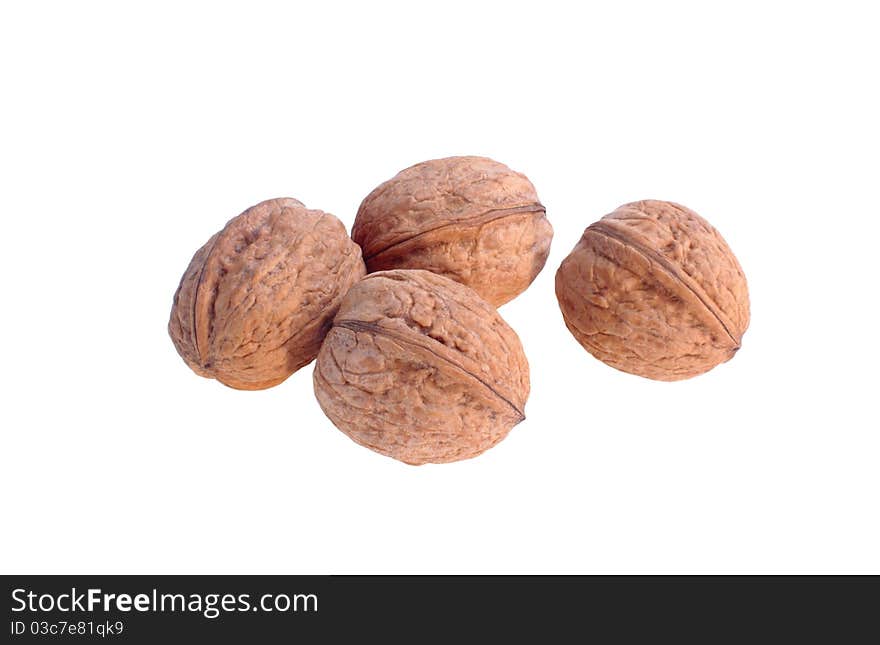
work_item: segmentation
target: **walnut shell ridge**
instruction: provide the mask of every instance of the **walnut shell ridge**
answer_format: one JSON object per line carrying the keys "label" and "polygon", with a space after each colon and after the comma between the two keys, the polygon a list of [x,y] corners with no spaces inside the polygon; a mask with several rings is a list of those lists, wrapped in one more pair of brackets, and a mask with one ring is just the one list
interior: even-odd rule
{"label": "walnut shell ridge", "polygon": [[345,292],[366,273],[359,247],[348,237],[344,225],[332,214],[306,208],[302,203],[290,197],[263,201],[234,218],[195,253],[175,293],[168,331],[179,354],[194,372],[236,389],[253,390],[274,386],[314,359]]}
{"label": "walnut shell ridge", "polygon": [[321,348],[313,374],[315,394],[323,411],[337,427],[356,442],[375,451],[413,465],[450,462],[474,457],[500,442],[523,417],[529,390],[529,367],[518,337],[492,306],[467,287],[439,275],[420,270],[393,270],[370,274],[348,291]]}
{"label": "walnut shell ridge", "polygon": [[739,348],[750,317],[747,281],[737,259],[717,230],[695,212],[672,202],[646,200],[623,205],[588,228],[556,273],[556,295],[567,327],[582,346],[601,361],[620,370],[656,380],[674,381],[699,375],[732,358]]}
{"label": "walnut shell ridge", "polygon": [[472,288],[491,304],[498,306],[512,299],[527,288],[542,269],[549,253],[553,232],[533,185],[525,176],[500,163],[484,157],[464,156],[425,161],[406,169],[373,190],[360,205],[352,231],[352,237],[362,248],[368,272],[393,269],[423,269],[446,276]]}

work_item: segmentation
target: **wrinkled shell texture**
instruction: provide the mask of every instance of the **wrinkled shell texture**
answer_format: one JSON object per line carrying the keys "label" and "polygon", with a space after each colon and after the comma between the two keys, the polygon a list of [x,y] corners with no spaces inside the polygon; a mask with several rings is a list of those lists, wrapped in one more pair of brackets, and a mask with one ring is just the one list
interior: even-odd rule
{"label": "wrinkled shell texture", "polygon": [[534,187],[526,177],[502,164],[483,157],[454,157],[423,162],[404,170],[372,191],[361,204],[352,231],[352,237],[362,248],[368,272],[400,268],[428,270],[446,276],[472,288],[493,305],[500,306],[526,289],[542,269],[548,256],[553,233]]}
{"label": "wrinkled shell texture", "polygon": [[470,289],[441,276],[418,270],[393,270],[368,275],[348,292],[320,351],[314,371],[314,388],[320,405],[331,421],[354,441],[377,452],[411,464],[440,463],[472,458],[500,442],[521,419],[529,390],[529,367],[518,337],[491,306]]}
{"label": "wrinkled shell texture", "polygon": [[278,384],[315,357],[344,293],[366,273],[359,249],[349,238],[342,223],[331,214],[308,209],[295,199],[284,198],[265,201],[237,216],[195,253],[175,294],[168,330],[179,354],[197,374],[216,379],[233,388],[251,390],[266,388]]}
{"label": "wrinkled shell texture", "polygon": [[740,347],[742,336],[749,324],[749,300],[746,280],[739,263],[722,237],[708,222],[689,209],[670,202],[647,200],[624,205],[587,228],[571,254],[565,259],[556,273],[556,293],[567,327],[584,348],[604,362],[623,371],[658,380],[679,380],[699,375],[730,359]]}

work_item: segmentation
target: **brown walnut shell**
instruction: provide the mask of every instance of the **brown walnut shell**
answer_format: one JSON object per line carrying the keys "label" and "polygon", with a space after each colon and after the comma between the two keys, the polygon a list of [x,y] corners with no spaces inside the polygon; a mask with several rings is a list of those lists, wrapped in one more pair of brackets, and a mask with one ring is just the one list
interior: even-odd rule
{"label": "brown walnut shell", "polygon": [[469,288],[441,276],[421,270],[394,270],[369,274],[348,292],[320,351],[314,371],[314,389],[320,405],[332,422],[354,441],[377,452],[410,464],[443,463],[474,457],[501,441],[512,427],[524,419],[524,408],[529,391],[529,367],[518,337],[491,306]]}
{"label": "brown walnut shell", "polygon": [[587,228],[580,240],[556,273],[556,292],[565,323],[580,344],[597,358],[617,369],[652,379],[670,381],[689,378],[705,372],[733,357],[749,324],[749,301],[746,279],[738,261],[720,234],[704,219],[687,208],[670,202],[647,200],[624,205]]}
{"label": "brown walnut shell", "polygon": [[175,294],[168,329],[177,351],[193,371],[237,389],[254,390],[274,386],[314,359],[345,292],[366,273],[359,247],[350,240],[342,223],[330,213],[308,209],[296,199],[282,198],[260,202],[233,219],[194,254]]}
{"label": "brown walnut shell", "polygon": [[448,277],[472,288],[491,304],[498,306],[512,299],[527,288],[543,268],[549,252],[553,231],[533,185],[524,175],[488,158],[468,156],[425,161],[404,170],[372,191],[362,202],[352,229],[352,237],[362,248],[368,272],[392,269],[425,269]]}

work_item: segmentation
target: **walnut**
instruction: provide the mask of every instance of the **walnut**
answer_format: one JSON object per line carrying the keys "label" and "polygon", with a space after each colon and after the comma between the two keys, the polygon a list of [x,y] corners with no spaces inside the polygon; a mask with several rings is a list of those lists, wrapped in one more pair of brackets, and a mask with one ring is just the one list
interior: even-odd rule
{"label": "walnut", "polygon": [[569,256],[563,261],[556,274],[556,293],[566,326],[586,350],[612,367],[652,379],[669,381],[689,378],[705,372],[734,356],[749,323],[749,300],[745,276],[735,256],[718,232],[703,218],[683,206],[665,201],[648,200],[627,204],[589,226]]}
{"label": "walnut", "polygon": [[500,442],[514,425],[522,421],[529,390],[529,367],[517,334],[504,322],[497,312],[471,289],[436,274],[419,270],[394,270],[369,274],[348,292],[319,353],[314,372],[314,389],[321,407],[335,425],[358,444],[410,464],[443,463],[474,457]]}
{"label": "walnut", "polygon": [[308,209],[296,199],[282,198],[262,202],[233,218],[194,255],[175,294],[168,331],[180,356],[197,373],[238,389],[253,390],[275,386],[314,358],[342,298],[350,286],[366,273],[359,248],[350,240],[342,223],[331,214]]}
{"label": "walnut", "polygon": [[425,269],[451,278],[472,288],[493,305],[500,306],[526,289],[542,269],[548,256],[552,235],[552,228],[531,182],[523,175],[491,159],[470,156],[447,158],[423,162],[404,170],[372,191],[362,202],[352,229],[352,237],[362,247],[368,272],[392,269]]}

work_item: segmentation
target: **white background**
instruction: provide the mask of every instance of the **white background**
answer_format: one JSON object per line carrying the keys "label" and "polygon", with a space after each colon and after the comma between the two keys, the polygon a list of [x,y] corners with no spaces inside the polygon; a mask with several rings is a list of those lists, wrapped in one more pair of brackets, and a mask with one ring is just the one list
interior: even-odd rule
{"label": "white background", "polygon": [[[2,219],[2,409],[0,569],[3,573],[676,572],[880,572],[880,437],[877,411],[880,47],[870,3],[627,3],[443,3],[168,3],[4,3],[0,13],[0,215]],[[230,218],[262,199],[290,195],[352,223],[359,202],[372,188],[412,162],[456,154],[486,154],[530,176],[556,232],[548,265],[528,291],[500,311],[520,335],[531,364],[532,388],[525,420],[498,447],[469,462],[413,468],[360,448],[332,426],[314,400],[310,365],[273,390],[240,393],[194,375],[177,356],[166,330],[172,295],[192,253]],[[732,361],[688,382],[659,383],[617,372],[586,354],[565,329],[553,293],[553,273],[588,224],[628,200],[675,199],[715,223],[739,257],[749,280],[753,315],[742,349]]]}

